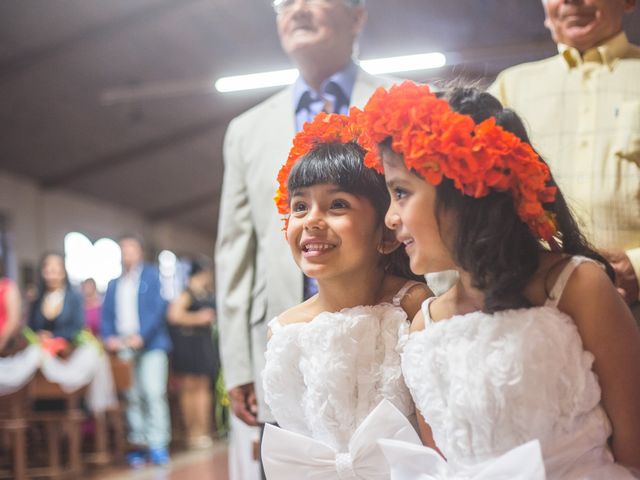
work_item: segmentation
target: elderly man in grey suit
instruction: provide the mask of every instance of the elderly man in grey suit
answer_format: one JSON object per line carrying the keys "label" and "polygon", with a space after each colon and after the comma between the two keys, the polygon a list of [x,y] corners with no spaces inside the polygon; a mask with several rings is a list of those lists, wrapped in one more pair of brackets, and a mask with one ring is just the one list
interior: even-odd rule
{"label": "elderly man in grey suit", "polygon": [[314,294],[312,280],[305,278],[294,262],[283,234],[283,223],[272,200],[277,187],[276,175],[286,160],[295,132],[321,110],[347,114],[349,105],[363,106],[377,86],[388,86],[390,82],[369,75],[356,66],[352,59],[354,45],[367,17],[363,0],[280,0],[273,3],[277,16],[277,27],[282,47],[299,70],[301,76],[294,84],[234,119],[228,127],[224,147],[224,174],[216,252],[217,299],[222,363],[233,412],[248,425],[271,421],[272,417],[263,401],[260,376],[264,363],[268,320]]}

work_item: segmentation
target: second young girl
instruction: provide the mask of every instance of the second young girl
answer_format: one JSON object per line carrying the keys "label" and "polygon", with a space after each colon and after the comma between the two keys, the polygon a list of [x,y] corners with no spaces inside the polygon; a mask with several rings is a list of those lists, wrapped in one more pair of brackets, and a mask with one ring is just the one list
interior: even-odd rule
{"label": "second young girl", "polygon": [[[417,436],[411,427],[405,428],[393,422],[394,416],[412,415],[414,407],[400,371],[399,338],[408,334],[409,322],[430,292],[424,284],[410,279],[407,255],[398,249],[399,244],[383,223],[389,199],[383,177],[363,165],[364,150],[357,144],[358,129],[347,116],[320,114],[296,136],[287,164],[279,174],[280,187],[276,199],[280,212],[286,215],[286,236],[294,258],[304,274],[318,281],[318,293],[299,305],[285,312],[271,322],[263,380],[266,401],[281,429],[267,425],[261,455],[267,478],[277,480],[307,478],[326,472],[321,478],[389,479],[385,461],[375,442],[376,438],[392,436],[410,441]],[[378,416],[369,417],[375,408]]]}
{"label": "second young girl", "polygon": [[456,89],[441,100],[426,87],[407,82],[388,91],[378,90],[365,108],[364,123],[369,142],[367,163],[384,172],[392,199],[386,220],[409,255],[412,272],[427,273],[443,261],[453,261],[460,277],[449,292],[425,302],[402,355],[402,371],[420,413],[425,444],[439,448],[447,463],[432,450],[385,441],[385,452],[391,461],[394,480],[415,480],[425,478],[510,478],[546,479],[630,479],[634,476],[621,465],[640,469],[640,337],[631,313],[614,287],[612,267],[586,243],[547,167],[531,146],[520,118],[490,95],[473,89]]}

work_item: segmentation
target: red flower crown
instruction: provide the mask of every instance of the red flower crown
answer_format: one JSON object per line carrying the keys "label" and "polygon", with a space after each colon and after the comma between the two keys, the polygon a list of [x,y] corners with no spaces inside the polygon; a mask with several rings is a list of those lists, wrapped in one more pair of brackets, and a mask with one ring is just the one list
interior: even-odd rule
{"label": "red flower crown", "polygon": [[543,204],[554,201],[557,188],[547,185],[550,175],[549,168],[539,157],[530,145],[496,124],[496,120],[492,117],[478,124],[470,117],[453,111],[446,100],[437,98],[426,85],[418,85],[407,81],[391,87],[389,91],[379,88],[369,100],[363,111],[351,112],[363,129],[359,142],[366,150],[365,164],[379,172],[383,171],[378,145],[391,136],[391,149],[403,156],[406,167],[417,172],[428,182],[437,187],[445,176],[452,180],[455,187],[465,195],[480,198],[488,195],[491,190],[510,193],[513,197],[517,214],[539,238],[549,241],[557,230],[554,215],[544,210]]}
{"label": "red flower crown", "polygon": [[[289,215],[290,204],[287,183],[290,172],[294,165],[300,158],[308,153],[317,145],[328,143],[343,143],[356,142],[362,132],[360,126],[349,117],[341,114],[329,114],[321,112],[314,117],[313,121],[305,123],[302,130],[294,137],[293,144],[286,162],[281,168],[278,174],[277,179],[279,185],[274,199],[279,213],[283,215]],[[285,228],[286,230],[287,219],[285,219]]]}

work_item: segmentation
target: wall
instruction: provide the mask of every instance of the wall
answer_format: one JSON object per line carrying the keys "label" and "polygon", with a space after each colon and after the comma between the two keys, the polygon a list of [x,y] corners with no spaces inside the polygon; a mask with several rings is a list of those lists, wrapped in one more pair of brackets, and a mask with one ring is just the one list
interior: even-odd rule
{"label": "wall", "polygon": [[213,255],[213,239],[188,227],[169,222],[164,222],[152,224],[134,211],[122,207],[97,200],[87,196],[62,190],[44,190],[29,179],[0,171],[0,213],[9,216],[12,244],[18,265],[36,265],[42,252],[49,250],[62,251],[64,235],[72,231],[77,231],[86,235],[93,241],[103,237],[116,238],[123,233],[134,232],[142,234],[152,248],[156,250],[169,249],[180,255],[204,254],[209,256]]}

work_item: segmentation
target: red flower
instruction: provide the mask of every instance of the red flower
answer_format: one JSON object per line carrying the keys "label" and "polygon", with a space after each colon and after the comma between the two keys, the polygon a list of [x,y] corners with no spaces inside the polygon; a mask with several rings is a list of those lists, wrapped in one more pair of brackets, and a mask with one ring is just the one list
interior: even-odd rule
{"label": "red flower", "polygon": [[[274,200],[280,214],[289,215],[289,201],[287,187],[287,183],[290,172],[296,162],[319,144],[328,143],[343,143],[356,142],[362,133],[361,127],[354,116],[361,115],[362,111],[352,110],[352,116],[337,114],[318,113],[311,122],[305,123],[302,130],[294,137],[293,144],[286,162],[281,168],[278,174],[277,179],[279,185]],[[289,218],[285,218],[285,231]]]}
{"label": "red flower", "polygon": [[550,240],[557,230],[555,218],[543,209],[543,204],[554,201],[557,188],[547,186],[550,176],[549,168],[539,157],[530,145],[496,124],[495,117],[476,124],[471,117],[453,111],[445,100],[437,98],[426,85],[417,85],[408,81],[391,87],[388,92],[381,87],[372,96],[363,111],[352,111],[351,115],[363,129],[358,141],[366,150],[365,165],[382,173],[382,161],[377,145],[390,137],[392,149],[403,156],[406,167],[416,171],[428,182],[435,186],[445,177],[453,181],[454,186],[464,194],[477,198],[485,197],[490,191],[509,192],[513,198],[517,213],[536,235],[545,240]]}
{"label": "red flower", "polygon": [[40,342],[43,350],[44,350],[53,356],[56,356],[60,353],[64,351],[69,347],[68,342],[64,338],[60,337],[52,337],[50,338],[42,338]]}

